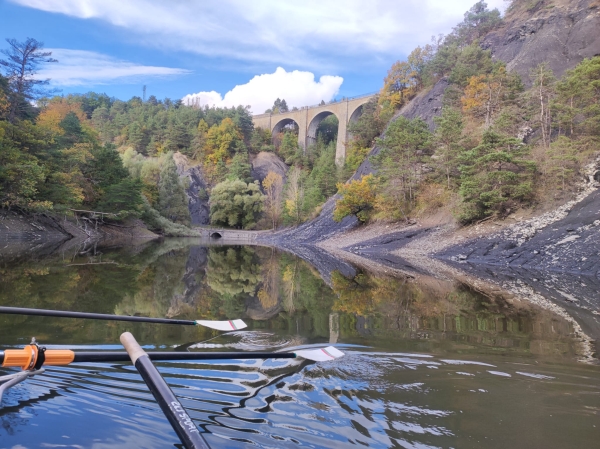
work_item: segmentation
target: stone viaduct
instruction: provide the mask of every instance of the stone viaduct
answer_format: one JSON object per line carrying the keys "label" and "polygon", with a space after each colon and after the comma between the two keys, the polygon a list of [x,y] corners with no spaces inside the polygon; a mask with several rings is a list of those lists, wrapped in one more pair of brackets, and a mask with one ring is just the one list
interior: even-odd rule
{"label": "stone viaduct", "polygon": [[375,93],[322,105],[302,107],[302,108],[284,113],[253,115],[253,126],[270,130],[273,136],[282,131],[285,126],[294,123],[299,127],[298,142],[301,147],[305,149],[312,144],[316,143],[317,129],[321,121],[333,113],[338,119],[339,123],[336,150],[336,162],[339,166],[344,162],[346,154],[346,143],[349,137],[347,129],[349,124],[357,119],[362,113],[362,106],[375,96]]}

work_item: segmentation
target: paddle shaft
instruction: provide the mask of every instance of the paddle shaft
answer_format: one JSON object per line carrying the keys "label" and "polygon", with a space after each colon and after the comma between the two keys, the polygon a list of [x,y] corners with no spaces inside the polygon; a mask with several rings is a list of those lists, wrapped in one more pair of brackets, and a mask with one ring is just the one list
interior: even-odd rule
{"label": "paddle shaft", "polygon": [[157,318],[104,314],[80,312],[62,311],[56,310],[10,307],[6,307],[0,306],[0,313],[9,314],[45,316],[91,319],[136,322],[183,325],[196,325],[196,321],[190,320]]}
{"label": "paddle shaft", "polygon": [[[152,352],[146,353],[152,361],[184,361],[248,359],[267,359],[271,358],[280,359],[296,358],[296,354],[292,352],[280,352],[276,353],[270,352],[168,352]],[[42,365],[67,365],[71,363],[90,363],[94,362],[105,363],[125,362],[131,360],[126,352],[112,351],[87,351],[53,350],[49,349],[44,352],[44,360]],[[38,351],[32,351],[30,345],[22,349],[0,351],[0,363],[3,367],[20,366],[26,369],[37,364]]]}
{"label": "paddle shaft", "polygon": [[200,433],[198,429],[172,391],[151,361],[147,353],[145,353],[131,334],[127,332],[121,335],[121,341],[127,351],[127,355],[131,360],[151,392],[166,417],[186,449],[209,449],[209,447]]}

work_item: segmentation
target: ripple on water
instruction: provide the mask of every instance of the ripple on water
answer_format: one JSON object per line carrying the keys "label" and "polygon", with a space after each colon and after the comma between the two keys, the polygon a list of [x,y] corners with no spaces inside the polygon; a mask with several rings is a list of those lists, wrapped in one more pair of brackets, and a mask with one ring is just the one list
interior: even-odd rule
{"label": "ripple on water", "polygon": [[[465,442],[499,438],[504,430],[495,427],[514,418],[527,425],[529,416],[514,407],[514,400],[525,400],[535,405],[543,391],[550,400],[568,401],[570,396],[557,396],[553,389],[562,388],[575,398],[580,390],[588,394],[577,399],[591,410],[599,409],[590,393],[600,394],[596,379],[588,373],[574,377],[562,374],[560,384],[543,369],[515,370],[510,362],[490,364],[486,361],[445,359],[421,354],[364,352],[355,348],[342,348],[348,355],[335,361],[316,364],[298,360],[175,362],[157,362],[157,367],[198,426],[205,431],[206,438],[214,447],[249,447],[282,448],[304,446],[324,448],[364,445],[375,448],[402,447],[481,447]],[[45,447],[64,447],[72,441],[82,447],[120,448],[131,447],[159,448],[175,444],[178,440],[134,367],[124,364],[80,364],[69,367],[56,367],[9,392],[1,417],[3,428],[13,432],[13,439],[26,447],[39,447],[41,440],[21,430],[28,427],[45,436],[43,440]],[[492,400],[495,408],[484,407],[474,394],[486,394],[485,404]],[[595,414],[589,412],[578,416],[579,421],[591,419]],[[544,403],[536,408],[543,418]]]}

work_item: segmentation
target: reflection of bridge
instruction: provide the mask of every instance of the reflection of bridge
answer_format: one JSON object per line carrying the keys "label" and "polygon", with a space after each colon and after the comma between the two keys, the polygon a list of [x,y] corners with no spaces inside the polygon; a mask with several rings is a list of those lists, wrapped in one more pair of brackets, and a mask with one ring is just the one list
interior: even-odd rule
{"label": "reflection of bridge", "polygon": [[362,114],[362,106],[375,96],[375,93],[323,105],[304,107],[290,112],[273,114],[268,113],[253,116],[253,126],[270,130],[274,135],[282,131],[285,126],[294,123],[299,127],[298,143],[303,148],[316,143],[317,129],[321,121],[331,114],[335,115],[339,120],[336,150],[336,163],[343,164],[346,154],[346,144],[348,137],[347,126]]}

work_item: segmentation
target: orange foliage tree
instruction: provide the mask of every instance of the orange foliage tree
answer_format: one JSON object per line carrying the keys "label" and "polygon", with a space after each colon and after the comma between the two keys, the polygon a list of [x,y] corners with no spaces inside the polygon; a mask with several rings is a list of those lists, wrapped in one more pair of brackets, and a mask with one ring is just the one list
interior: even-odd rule
{"label": "orange foliage tree", "polygon": [[338,194],[344,196],[336,202],[333,219],[336,221],[340,221],[345,217],[352,214],[356,215],[361,222],[365,222],[368,218],[369,211],[373,208],[376,198],[376,193],[375,178],[370,174],[361,178],[361,180],[354,180],[347,184],[338,183]]}
{"label": "orange foliage tree", "polygon": [[81,110],[81,103],[60,97],[56,97],[51,99],[48,104],[39,115],[37,119],[37,124],[49,129],[55,133],[60,135],[64,134],[64,130],[59,125],[69,113],[75,114],[84,128],[88,121],[84,112]]}
{"label": "orange foliage tree", "polygon": [[512,74],[508,74],[504,66],[499,66],[492,73],[470,77],[461,100],[463,112],[477,118],[483,118],[486,128],[492,124],[493,120],[502,107],[508,102],[514,99],[516,93],[522,89],[519,77]]}

